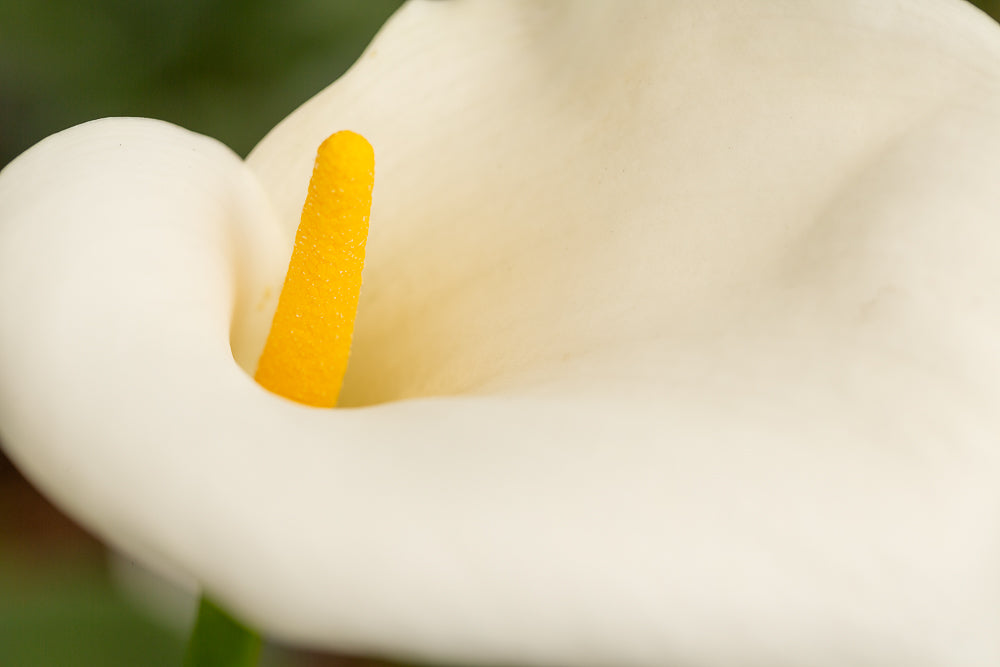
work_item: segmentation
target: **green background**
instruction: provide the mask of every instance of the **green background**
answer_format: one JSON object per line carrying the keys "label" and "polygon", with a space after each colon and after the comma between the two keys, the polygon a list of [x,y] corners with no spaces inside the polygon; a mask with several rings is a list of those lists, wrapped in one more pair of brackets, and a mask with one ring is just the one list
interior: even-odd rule
{"label": "green background", "polygon": [[[244,155],[269,128],[346,70],[399,2],[395,0],[296,0],[282,4],[271,0],[0,0],[0,166],[52,132],[98,117],[129,115],[161,118],[221,140]],[[0,666],[179,666],[183,647],[183,631],[164,629],[118,595],[110,582],[103,548],[39,497],[0,454]],[[262,663],[266,666],[374,665],[350,658],[295,652],[271,645]],[[978,3],[995,16],[1000,15],[1000,0]]]}
{"label": "green background", "polygon": [[285,3],[269,0],[0,0],[0,166],[52,132],[98,117],[127,115],[161,118],[223,141],[243,155],[278,121],[340,75],[353,62],[383,22],[402,3],[398,0],[295,0]]}

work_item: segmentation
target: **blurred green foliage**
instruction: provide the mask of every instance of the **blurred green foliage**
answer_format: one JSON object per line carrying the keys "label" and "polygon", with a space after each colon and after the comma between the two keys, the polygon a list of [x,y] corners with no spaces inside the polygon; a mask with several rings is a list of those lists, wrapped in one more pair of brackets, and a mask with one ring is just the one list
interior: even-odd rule
{"label": "blurred green foliage", "polygon": [[346,70],[386,19],[401,4],[401,0],[299,0],[288,3],[257,0],[0,0],[0,166],[51,132],[94,118],[119,114],[162,118],[222,140],[243,155],[274,124]]}
{"label": "blurred green foliage", "polygon": [[[187,639],[182,633],[168,628],[139,611],[119,593],[99,564],[68,560],[40,569],[36,563],[20,562],[0,552],[0,665],[19,667],[180,667]],[[269,647],[261,656],[259,667],[293,667],[301,663],[295,656],[274,647]]]}
{"label": "blurred green foliage", "polygon": [[0,664],[13,666],[98,665],[118,666],[135,665],[174,667],[180,664],[183,651],[182,639],[138,613],[116,594],[100,568],[93,563],[68,561],[50,562],[42,569],[35,563],[12,558],[9,552],[0,554]]}
{"label": "blurred green foliage", "polygon": [[1000,19],[1000,0],[979,0],[972,3],[988,13],[996,19]]}

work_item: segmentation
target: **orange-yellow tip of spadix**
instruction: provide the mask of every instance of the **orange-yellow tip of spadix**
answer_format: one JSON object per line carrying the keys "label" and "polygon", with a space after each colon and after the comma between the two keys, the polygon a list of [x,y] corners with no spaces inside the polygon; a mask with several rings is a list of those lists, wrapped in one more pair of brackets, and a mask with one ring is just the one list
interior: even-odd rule
{"label": "orange-yellow tip of spadix", "polygon": [[270,391],[300,403],[320,407],[332,407],[336,404],[347,365],[361,285],[374,176],[374,155],[372,147],[364,137],[350,131],[341,131],[330,136],[319,147],[288,269],[270,331],[255,374],[256,381]]}

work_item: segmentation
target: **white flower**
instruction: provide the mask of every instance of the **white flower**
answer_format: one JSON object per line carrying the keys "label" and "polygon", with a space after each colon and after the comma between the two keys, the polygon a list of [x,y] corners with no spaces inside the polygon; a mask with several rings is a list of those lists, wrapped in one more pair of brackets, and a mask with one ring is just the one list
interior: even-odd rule
{"label": "white flower", "polygon": [[[17,160],[0,175],[0,426],[7,451],[38,487],[106,540],[147,563],[164,562],[194,577],[216,598],[270,635],[310,645],[472,662],[577,665],[944,665],[958,667],[1000,664],[1000,298],[1000,29],[977,10],[952,0],[501,2],[411,2],[393,19],[351,72],[279,125],[244,163],[216,142],[158,122],[132,119],[99,120],[49,138]],[[282,280],[316,145],[342,127],[363,133],[376,148],[377,172],[365,281],[343,401],[363,409],[319,410],[296,405],[260,389],[250,378]]]}

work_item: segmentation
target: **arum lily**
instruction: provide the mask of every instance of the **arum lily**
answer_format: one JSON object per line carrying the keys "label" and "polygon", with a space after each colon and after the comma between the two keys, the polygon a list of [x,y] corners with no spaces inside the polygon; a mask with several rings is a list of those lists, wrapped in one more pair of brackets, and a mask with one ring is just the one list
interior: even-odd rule
{"label": "arum lily", "polygon": [[[143,562],[182,571],[233,612],[271,636],[313,646],[474,663],[586,665],[1000,665],[1000,486],[1000,307],[994,293],[1000,276],[1000,28],[971,6],[952,0],[505,2],[411,1],[395,16],[352,70],[280,124],[244,162],[214,141],[153,120],[99,120],[49,138],[12,163],[0,177],[0,426],[8,453],[42,490],[110,543]],[[360,304],[339,410],[312,409],[274,395],[252,381],[281,288],[317,145],[342,127],[360,132],[375,146],[377,176]]]}

